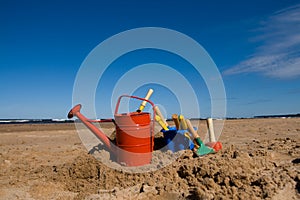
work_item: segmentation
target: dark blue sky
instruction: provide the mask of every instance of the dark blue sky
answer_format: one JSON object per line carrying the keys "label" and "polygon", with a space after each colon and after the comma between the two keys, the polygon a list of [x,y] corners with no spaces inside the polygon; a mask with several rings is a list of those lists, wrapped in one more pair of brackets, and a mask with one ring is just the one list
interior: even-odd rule
{"label": "dark blue sky", "polygon": [[[195,40],[204,47],[216,64],[223,78],[227,97],[227,117],[247,117],[256,115],[271,114],[300,113],[300,60],[299,56],[300,38],[300,1],[291,0],[281,1],[268,0],[260,1],[134,1],[8,1],[0,0],[0,99],[0,118],[65,118],[67,112],[72,106],[72,91],[76,75],[82,63],[86,57],[99,43],[116,34],[130,29],[142,27],[162,27],[175,30],[187,35]],[[202,107],[205,116],[209,116],[209,111]],[[161,63],[165,63],[160,53]],[[140,64],[149,62],[143,59]],[[133,59],[140,59],[135,56],[129,57]],[[120,62],[117,68],[125,64]],[[109,115],[107,110],[103,116]],[[157,96],[154,100],[160,101]],[[127,60],[127,65],[132,62]]]}

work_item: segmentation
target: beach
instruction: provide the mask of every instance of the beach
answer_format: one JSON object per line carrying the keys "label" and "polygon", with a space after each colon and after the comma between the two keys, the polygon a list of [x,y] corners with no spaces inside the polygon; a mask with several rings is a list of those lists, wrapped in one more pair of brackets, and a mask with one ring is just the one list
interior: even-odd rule
{"label": "beach", "polygon": [[[43,124],[0,124],[0,199],[115,199],[300,199],[300,118],[267,118],[265,119],[244,119],[226,120],[219,141],[223,144],[223,149],[215,154],[211,154],[201,157],[197,157],[189,150],[185,150],[180,157],[170,164],[157,170],[144,173],[131,173],[113,169],[106,165],[89,153],[79,138],[76,128],[73,123]],[[200,134],[206,131],[206,121],[200,121]],[[107,128],[113,130],[113,124],[106,123]]]}

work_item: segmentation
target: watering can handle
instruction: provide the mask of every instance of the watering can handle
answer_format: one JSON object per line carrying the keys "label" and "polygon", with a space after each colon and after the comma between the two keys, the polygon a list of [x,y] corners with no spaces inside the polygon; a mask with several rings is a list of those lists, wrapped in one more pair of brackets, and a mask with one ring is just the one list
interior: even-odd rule
{"label": "watering can handle", "polygon": [[121,95],[118,99],[115,110],[115,114],[117,114],[119,109],[119,105],[122,98],[124,97],[137,99],[142,101],[146,101],[146,102],[150,103],[153,109],[153,113],[155,113],[154,109],[154,105],[155,106],[153,102],[147,99],[135,96],[125,95]]}
{"label": "watering can handle", "polygon": [[[154,125],[156,113],[154,108],[155,106],[153,102],[147,99],[138,97],[136,96],[125,95],[121,95],[118,99],[115,110],[115,115],[118,114],[119,105],[122,98],[124,97],[137,99],[143,101],[145,101],[151,104],[153,111],[153,127]],[[154,135],[154,128],[152,128],[151,135],[152,138]],[[152,142],[153,142],[151,139],[151,146],[153,145]]]}

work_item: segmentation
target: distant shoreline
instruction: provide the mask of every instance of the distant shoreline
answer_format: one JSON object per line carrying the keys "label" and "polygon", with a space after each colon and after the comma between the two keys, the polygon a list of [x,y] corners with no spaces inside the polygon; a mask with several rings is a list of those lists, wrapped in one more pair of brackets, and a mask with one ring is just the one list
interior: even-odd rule
{"label": "distant shoreline", "polygon": [[278,115],[266,115],[254,116],[254,118],[291,118],[300,117],[300,113],[296,114],[292,114]]}
{"label": "distant shoreline", "polygon": [[[56,124],[80,122],[80,120],[76,119],[75,120],[71,119],[0,119],[0,124]],[[231,120],[246,119],[250,119],[269,118],[298,118],[300,117],[300,113],[296,114],[292,114],[278,115],[262,115],[251,117],[229,117],[219,120]],[[206,120],[206,118],[191,118],[191,120]],[[172,119],[167,119],[167,121],[172,121]],[[220,118],[214,118],[217,120]]]}
{"label": "distant shoreline", "polygon": [[60,119],[0,119],[0,124],[49,124],[66,123],[74,123],[75,121],[76,120]]}

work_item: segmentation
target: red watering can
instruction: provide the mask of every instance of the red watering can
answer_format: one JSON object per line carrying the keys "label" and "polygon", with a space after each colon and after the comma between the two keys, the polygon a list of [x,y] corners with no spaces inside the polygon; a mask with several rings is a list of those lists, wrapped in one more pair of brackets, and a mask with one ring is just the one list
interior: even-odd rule
{"label": "red watering can", "polygon": [[[152,163],[151,162],[154,143],[154,130],[155,116],[154,105],[148,98],[150,97],[149,92],[152,93],[151,88],[146,97],[142,98],[134,96],[124,95],[120,96],[118,99],[114,115],[114,119],[104,120],[91,120],[85,117],[80,111],[82,106],[79,104],[72,108],[68,114],[68,118],[75,116],[85,124],[103,143],[116,157],[118,163],[123,164],[127,166],[140,166]],[[142,101],[140,108],[135,112],[125,113],[118,113],[119,105],[122,98],[135,98]],[[111,141],[101,130],[96,127],[93,123],[98,122],[107,122],[109,121],[114,122],[116,130],[116,142]],[[142,111],[148,101],[152,105],[153,113],[153,120],[151,120],[150,113]]]}

